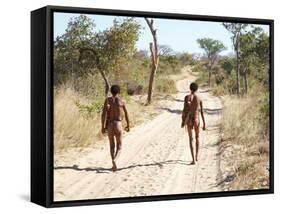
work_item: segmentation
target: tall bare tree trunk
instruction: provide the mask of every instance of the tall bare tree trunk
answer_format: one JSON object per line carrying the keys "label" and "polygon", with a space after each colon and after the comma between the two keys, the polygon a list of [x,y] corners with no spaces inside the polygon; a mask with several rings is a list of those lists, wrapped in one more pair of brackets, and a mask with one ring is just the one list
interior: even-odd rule
{"label": "tall bare tree trunk", "polygon": [[151,33],[153,37],[153,43],[150,43],[151,58],[152,62],[150,76],[148,89],[147,104],[150,104],[152,101],[152,97],[154,86],[154,82],[156,73],[158,66],[159,61],[158,50],[157,40],[156,31],[153,26],[153,20],[148,20],[148,18],[145,18],[146,21],[150,29]]}
{"label": "tall bare tree trunk", "polygon": [[100,70],[100,74],[101,74],[103,79],[105,83],[105,96],[107,97],[109,91],[110,85],[109,81],[105,74],[102,70]]}
{"label": "tall bare tree trunk", "polygon": [[244,73],[243,78],[244,76],[244,80],[245,94],[249,93],[248,92],[248,83],[247,72],[247,68],[244,68],[243,75]]}
{"label": "tall bare tree trunk", "polygon": [[240,38],[240,35],[238,35],[237,38],[236,54],[237,62],[236,75],[237,87],[236,85],[237,89],[237,95],[241,94],[240,93],[240,58],[239,51],[240,47],[238,46],[240,46],[239,42]]}
{"label": "tall bare tree trunk", "polygon": [[244,76],[245,92],[247,95],[248,92],[248,82],[247,73],[245,73]]}
{"label": "tall bare tree trunk", "polygon": [[[110,87],[110,83],[104,72],[100,66],[100,62],[99,58],[94,58],[94,60],[98,68],[98,70],[100,73],[104,81],[105,85],[105,96],[107,97]],[[90,48],[82,48],[80,49],[79,50],[79,62],[81,61],[83,57],[83,53],[87,51],[91,52],[94,56],[98,56],[97,55],[96,51]]]}

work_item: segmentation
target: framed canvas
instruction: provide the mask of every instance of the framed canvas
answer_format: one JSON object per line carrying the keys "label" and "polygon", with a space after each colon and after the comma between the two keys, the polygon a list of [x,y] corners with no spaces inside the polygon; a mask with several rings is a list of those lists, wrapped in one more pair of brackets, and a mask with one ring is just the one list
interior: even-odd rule
{"label": "framed canvas", "polygon": [[31,201],[42,206],[51,207],[165,200],[246,195],[273,193],[274,189],[273,100],[274,21],[265,19],[210,16],[134,11],[83,8],[54,6],[47,6],[31,12]]}

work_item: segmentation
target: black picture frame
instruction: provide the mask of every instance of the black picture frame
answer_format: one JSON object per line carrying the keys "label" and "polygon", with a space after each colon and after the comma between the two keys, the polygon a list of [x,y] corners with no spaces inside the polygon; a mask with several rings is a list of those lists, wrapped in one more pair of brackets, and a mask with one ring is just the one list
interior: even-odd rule
{"label": "black picture frame", "polygon": [[[107,9],[68,7],[58,6],[47,6],[31,12],[31,202],[47,207],[55,207],[85,205],[104,204],[169,200],[196,198],[217,197],[265,194],[274,193],[274,21],[267,19],[257,19],[247,18],[194,15],[167,13],[136,11],[115,10]],[[73,201],[54,202],[53,197],[53,99],[53,66],[52,62],[53,56],[53,12],[63,12],[91,14],[127,16],[141,17],[162,18],[190,20],[221,22],[239,22],[255,24],[266,24],[270,26],[270,73],[269,77],[270,87],[270,188],[262,190],[250,190],[185,194],[156,196],[134,197],[107,199],[79,200]]]}

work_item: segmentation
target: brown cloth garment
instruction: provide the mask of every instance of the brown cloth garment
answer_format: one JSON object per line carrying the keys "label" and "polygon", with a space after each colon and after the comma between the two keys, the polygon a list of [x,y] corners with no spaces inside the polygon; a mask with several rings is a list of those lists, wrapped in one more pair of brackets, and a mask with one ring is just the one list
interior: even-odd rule
{"label": "brown cloth garment", "polygon": [[192,128],[197,127],[199,127],[200,121],[199,116],[200,108],[200,104],[201,100],[197,95],[193,94],[194,95],[187,95],[184,100],[184,107],[182,115],[182,120],[184,123],[186,125]]}

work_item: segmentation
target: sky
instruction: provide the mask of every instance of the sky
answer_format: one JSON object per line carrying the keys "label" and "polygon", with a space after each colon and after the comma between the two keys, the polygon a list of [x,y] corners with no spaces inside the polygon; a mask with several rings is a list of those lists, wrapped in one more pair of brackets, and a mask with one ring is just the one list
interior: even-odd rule
{"label": "sky", "polygon": [[[192,21],[188,20],[182,20],[162,19],[154,18],[154,25],[157,30],[158,45],[167,45],[171,47],[175,52],[186,52],[198,54],[204,54],[204,52],[199,46],[196,40],[200,38],[210,38],[221,41],[227,49],[220,54],[223,55],[227,55],[233,53],[233,48],[231,40],[231,34],[223,27],[221,22]],[[54,38],[65,33],[65,29],[70,18],[79,16],[81,14],[54,12]],[[142,25],[140,37],[137,42],[136,46],[138,50],[149,50],[149,43],[152,42],[152,36],[146,22],[145,22],[144,18],[134,18]],[[125,17],[118,16],[96,15],[91,15],[87,14],[87,16],[93,19],[96,25],[93,31],[98,31],[106,29],[111,27],[114,19],[124,19]],[[269,32],[269,25],[254,25],[257,26],[262,27],[265,32]]]}

